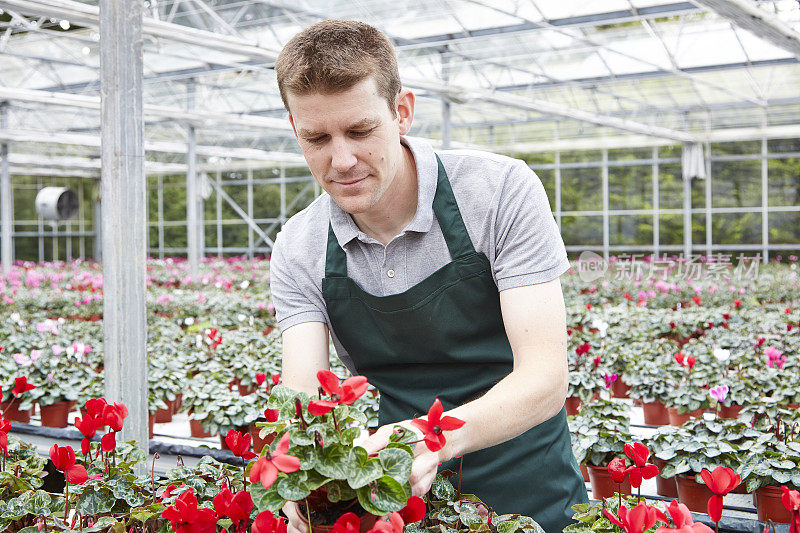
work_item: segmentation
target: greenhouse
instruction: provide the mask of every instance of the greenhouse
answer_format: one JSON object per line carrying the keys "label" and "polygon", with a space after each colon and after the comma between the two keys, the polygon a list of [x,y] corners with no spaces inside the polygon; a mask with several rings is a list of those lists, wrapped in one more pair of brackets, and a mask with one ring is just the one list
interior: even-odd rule
{"label": "greenhouse", "polygon": [[354,0],[0,0],[0,531],[337,533],[800,532],[800,10],[795,0],[569,0]]}

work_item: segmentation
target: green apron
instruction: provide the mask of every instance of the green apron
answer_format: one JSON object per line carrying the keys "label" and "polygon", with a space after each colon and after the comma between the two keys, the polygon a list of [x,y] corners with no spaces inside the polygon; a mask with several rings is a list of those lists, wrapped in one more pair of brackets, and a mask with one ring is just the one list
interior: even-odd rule
{"label": "green apron", "polygon": [[[438,180],[433,208],[453,260],[405,292],[381,297],[366,292],[347,275],[346,256],[329,224],[325,277],[322,281],[322,290],[333,332],[350,355],[357,370],[379,389],[381,396],[379,416],[381,425],[425,415],[437,396],[447,410],[476,399],[513,370],[513,355],[503,324],[498,291],[486,255],[475,251],[464,224],[449,181],[438,155]],[[573,455],[565,412],[563,408],[557,415],[507,442],[463,456],[462,492],[476,494],[499,514],[516,513],[532,517],[549,533],[560,532],[571,522],[571,505],[588,501],[584,483]],[[454,459],[440,466],[458,472],[458,461]]]}

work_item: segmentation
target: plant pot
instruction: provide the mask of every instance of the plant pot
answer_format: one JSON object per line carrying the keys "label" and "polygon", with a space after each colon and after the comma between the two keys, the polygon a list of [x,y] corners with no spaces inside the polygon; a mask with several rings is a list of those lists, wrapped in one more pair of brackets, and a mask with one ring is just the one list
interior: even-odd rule
{"label": "plant pot", "polygon": [[754,495],[754,503],[757,509],[758,517],[759,521],[764,521],[771,520],[777,523],[790,523],[791,519],[791,512],[784,507],[781,501],[782,492],[780,488],[775,486],[763,486],[755,491]]}
{"label": "plant pot", "polygon": [[681,414],[679,414],[676,407],[668,407],[667,410],[668,411],[669,423],[674,426],[681,426],[692,418],[701,418],[703,415],[703,409],[698,409],[694,411]]}
{"label": "plant pot", "polygon": [[733,405],[727,406],[722,405],[718,407],[717,413],[718,418],[737,419],[741,410],[743,409],[744,405],[731,404]]}
{"label": "plant pot", "polygon": [[615,492],[619,492],[624,495],[631,494],[631,486],[628,477],[621,485],[614,482],[605,466],[601,467],[587,465],[592,492],[594,499],[599,500],[613,496]]}
{"label": "plant pot", "polygon": [[155,411],[154,416],[156,423],[167,423],[172,422],[173,415],[171,407],[169,405],[165,408],[162,408]]}
{"label": "plant pot", "polygon": [[179,412],[182,405],[182,393],[178,393],[175,399],[171,402],[173,415],[178,413]]}
{"label": "plant pot", "polygon": [[252,440],[252,446],[255,453],[259,454],[263,448],[273,442],[276,434],[276,432],[271,433],[267,435],[262,439],[259,435],[262,428],[252,424],[249,426],[249,430]]}
{"label": "plant pot", "polygon": [[666,407],[660,401],[650,402],[642,403],[645,424],[657,426],[664,425],[668,425],[670,422]]}
{"label": "plant pot", "polygon": [[588,469],[585,464],[584,464],[579,465],[579,466],[584,482],[588,482],[590,481],[589,476]]}
{"label": "plant pot", "polygon": [[237,385],[239,393],[242,396],[246,396],[254,393],[258,390],[257,389],[256,387],[251,385],[249,386],[240,383]]}
{"label": "plant pot", "polygon": [[76,402],[72,401],[63,401],[52,404],[40,406],[41,414],[41,425],[48,427],[66,428],[68,425],[68,415],[72,410]]}
{"label": "plant pot", "polygon": [[643,403],[640,399],[636,398],[633,398],[633,405],[638,406],[642,406],[643,404]]}
{"label": "plant pot", "polygon": [[31,409],[20,410],[18,407],[19,401],[15,399],[6,402],[0,403],[0,413],[6,418],[12,421],[15,421],[23,423],[30,423]]}
{"label": "plant pot", "polygon": [[575,396],[566,397],[564,405],[566,410],[567,415],[577,415],[580,409],[581,401],[579,397]]}
{"label": "plant pot", "polygon": [[700,513],[707,513],[707,504],[708,500],[713,494],[707,486],[697,483],[693,475],[675,475],[679,502],[684,504],[692,511]]}
{"label": "plant pot", "polygon": [[191,437],[200,438],[208,438],[213,436],[213,435],[205,431],[201,422],[194,419],[189,419],[190,427],[190,433]]}
{"label": "plant pot", "polygon": [[631,387],[624,382],[620,377],[612,383],[610,389],[611,389],[612,397],[617,398],[627,398],[629,397],[628,393]]}
{"label": "plant pot", "polygon": [[[678,495],[675,477],[669,478],[664,478],[659,475],[656,478],[657,494],[668,498],[677,498]],[[666,465],[666,461],[653,456],[652,460],[659,470],[660,473]]]}

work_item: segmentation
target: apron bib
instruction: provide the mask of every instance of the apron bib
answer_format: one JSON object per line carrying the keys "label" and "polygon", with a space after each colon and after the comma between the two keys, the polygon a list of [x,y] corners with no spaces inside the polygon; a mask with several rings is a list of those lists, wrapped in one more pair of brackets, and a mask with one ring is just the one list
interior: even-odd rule
{"label": "apron bib", "polygon": [[[438,168],[437,186],[433,207],[451,256],[450,262],[416,285],[399,294],[376,296],[366,292],[347,275],[346,256],[329,224],[325,276],[321,283],[332,329],[351,357],[358,372],[381,391],[379,419],[381,425],[423,416],[437,396],[447,410],[476,399],[513,370],[513,355],[503,324],[498,290],[485,254],[476,252],[469,237],[442,163],[437,156]],[[561,532],[572,520],[572,504],[588,502],[585,486],[573,454],[565,413],[563,408],[558,414],[508,442],[463,455],[462,492],[476,494],[498,514],[515,513],[533,517],[548,533]],[[439,466],[458,472],[459,461],[454,459]]]}

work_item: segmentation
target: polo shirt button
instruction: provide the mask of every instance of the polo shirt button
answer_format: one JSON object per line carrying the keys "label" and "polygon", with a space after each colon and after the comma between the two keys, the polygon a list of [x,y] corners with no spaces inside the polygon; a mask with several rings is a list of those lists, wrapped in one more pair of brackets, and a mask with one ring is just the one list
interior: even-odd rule
{"label": "polo shirt button", "polygon": [[395,274],[394,270],[390,269],[387,271],[387,275],[389,278],[393,278]]}

